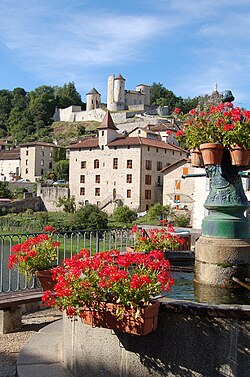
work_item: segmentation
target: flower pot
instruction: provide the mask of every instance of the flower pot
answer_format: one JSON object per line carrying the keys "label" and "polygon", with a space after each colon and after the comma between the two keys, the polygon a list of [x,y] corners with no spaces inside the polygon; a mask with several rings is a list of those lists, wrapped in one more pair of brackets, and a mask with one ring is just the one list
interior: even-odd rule
{"label": "flower pot", "polygon": [[250,150],[244,148],[238,145],[233,145],[229,147],[229,148],[231,159],[231,161],[232,165],[239,166],[247,166],[249,165],[250,155]]}
{"label": "flower pot", "polygon": [[57,282],[52,279],[52,270],[45,270],[41,271],[38,271],[36,272],[36,276],[40,282],[41,286],[43,291],[52,290],[53,290],[56,283]]}
{"label": "flower pot", "polygon": [[221,165],[224,149],[223,145],[218,143],[205,143],[200,145],[200,149],[201,151],[204,164],[205,165]]}
{"label": "flower pot", "polygon": [[[112,329],[117,332],[123,332],[143,336],[148,334],[153,331],[157,328],[158,314],[160,302],[154,302],[149,305],[145,307],[141,308],[140,313],[137,317],[135,309],[131,309],[122,305],[114,303],[109,303],[101,302],[99,306],[98,310],[91,310],[86,308],[83,313],[82,318],[82,322],[93,327],[101,327],[105,328]],[[121,315],[117,317],[117,308]]]}
{"label": "flower pot", "polygon": [[200,149],[196,148],[195,148],[190,151],[191,156],[191,160],[190,162],[192,167],[204,167],[204,165],[201,152]]}

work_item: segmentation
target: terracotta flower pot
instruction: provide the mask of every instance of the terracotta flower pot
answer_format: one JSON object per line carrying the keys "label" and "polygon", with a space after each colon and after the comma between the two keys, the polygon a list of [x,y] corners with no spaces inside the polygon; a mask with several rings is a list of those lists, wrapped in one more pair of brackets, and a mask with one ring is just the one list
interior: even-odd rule
{"label": "terracotta flower pot", "polygon": [[190,162],[192,167],[204,167],[204,165],[201,152],[200,149],[196,148],[195,148],[191,150],[190,151],[190,156],[191,160]]}
{"label": "terracotta flower pot", "polygon": [[238,145],[233,145],[229,147],[229,148],[231,159],[231,161],[232,165],[239,166],[247,166],[249,165],[250,155],[250,150],[244,148]]}
{"label": "terracotta flower pot", "polygon": [[52,290],[53,290],[56,283],[57,282],[52,279],[52,271],[50,270],[45,270],[41,271],[37,271],[36,273],[36,276],[40,282],[41,286],[43,291]]}
{"label": "terracotta flower pot", "polygon": [[221,165],[222,157],[223,157],[224,147],[222,144],[216,143],[205,143],[200,145],[200,149],[202,154],[203,162],[204,160],[204,165]]}
{"label": "terracotta flower pot", "polygon": [[[93,309],[92,311],[87,308],[84,312],[82,318],[83,323],[90,325],[94,327],[101,327],[111,329],[118,332],[124,332],[136,335],[144,336],[157,329],[158,313],[160,302],[155,302],[141,309],[140,315],[136,316],[136,310],[125,307],[125,306],[113,303],[109,303],[101,302],[99,306],[98,310]],[[117,316],[117,307],[121,313],[121,316]]]}

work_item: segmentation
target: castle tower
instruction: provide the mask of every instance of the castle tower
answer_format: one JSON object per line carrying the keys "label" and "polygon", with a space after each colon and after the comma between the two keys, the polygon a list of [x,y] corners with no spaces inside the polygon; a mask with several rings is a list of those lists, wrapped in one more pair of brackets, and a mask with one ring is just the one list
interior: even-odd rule
{"label": "castle tower", "polygon": [[90,92],[86,94],[86,111],[88,111],[96,109],[100,107],[101,101],[101,96],[99,92],[94,88],[90,91]]}
{"label": "castle tower", "polygon": [[145,105],[149,106],[150,104],[150,86],[149,86],[145,84],[141,84],[136,86],[136,91],[139,92],[143,93],[145,95],[144,104]]}
{"label": "castle tower", "polygon": [[125,108],[125,80],[119,73],[116,79],[115,77],[114,84],[114,102],[117,103],[117,104],[121,111],[122,110]]}
{"label": "castle tower", "polygon": [[125,79],[119,74],[115,79],[114,75],[109,76],[108,81],[107,106],[107,109],[113,111],[125,110]]}
{"label": "castle tower", "polygon": [[112,110],[112,106],[114,101],[114,81],[115,77],[114,75],[110,75],[108,78],[108,82],[107,99],[107,108],[108,110]]}

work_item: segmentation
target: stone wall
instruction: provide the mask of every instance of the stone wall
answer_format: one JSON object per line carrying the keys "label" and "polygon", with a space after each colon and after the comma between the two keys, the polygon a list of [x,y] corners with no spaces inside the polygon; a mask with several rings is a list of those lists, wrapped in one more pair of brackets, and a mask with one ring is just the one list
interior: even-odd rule
{"label": "stone wall", "polygon": [[34,211],[35,212],[44,210],[43,202],[42,201],[40,197],[31,197],[21,200],[14,201],[8,202],[0,202],[0,212],[3,214],[14,212],[15,213],[19,213],[24,212],[28,209],[30,209]]}
{"label": "stone wall", "polygon": [[63,365],[76,377],[84,376],[89,377],[95,376],[112,377],[122,376],[133,377],[171,377],[178,376],[215,377],[219,376],[242,377],[249,377],[249,338],[250,326],[248,305],[212,305],[190,302],[170,300],[165,299],[161,306],[158,321],[158,327],[156,331],[146,336],[140,336],[123,333],[116,333],[109,329],[92,327],[84,324],[80,320],[74,321],[64,318],[63,323]]}
{"label": "stone wall", "polygon": [[59,197],[64,197],[68,198],[69,196],[69,190],[67,187],[53,186],[46,186],[42,187],[40,183],[37,186],[37,196],[39,196],[40,197],[43,204],[45,210],[49,212],[60,212],[64,209],[57,207]]}

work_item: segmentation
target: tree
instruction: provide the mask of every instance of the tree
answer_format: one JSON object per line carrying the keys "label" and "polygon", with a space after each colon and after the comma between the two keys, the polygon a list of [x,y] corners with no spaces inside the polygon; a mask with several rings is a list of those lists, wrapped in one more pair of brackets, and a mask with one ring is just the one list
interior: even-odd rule
{"label": "tree", "polygon": [[137,212],[131,209],[127,206],[120,206],[115,209],[113,216],[114,216],[114,220],[120,223],[123,223],[127,225],[132,224],[132,222],[136,220],[137,216]]}
{"label": "tree", "polygon": [[61,160],[65,160],[66,158],[66,149],[64,148],[54,148],[52,153],[53,161],[56,162],[57,162]]}
{"label": "tree", "polygon": [[86,206],[82,207],[72,215],[71,228],[73,230],[91,230],[106,229],[108,225],[108,214],[101,210],[96,206],[91,204],[87,204]]}
{"label": "tree", "polygon": [[168,221],[169,221],[169,217],[173,214],[173,212],[170,205],[166,205],[164,206],[159,203],[155,203],[154,206],[150,207],[150,208],[147,215],[149,220],[160,219],[164,219]]}
{"label": "tree", "polygon": [[67,84],[65,83],[63,87],[54,87],[56,100],[57,107],[62,108],[66,108],[72,105],[81,106],[83,105],[80,94],[76,90],[74,82],[70,82]]}
{"label": "tree", "polygon": [[6,182],[0,181],[0,198],[7,198],[11,199],[12,198],[12,194],[9,188],[8,182]]}
{"label": "tree", "polygon": [[12,102],[11,104],[12,98],[12,92],[8,90],[0,90],[0,137],[3,137],[7,135],[7,124],[10,112],[11,112],[12,106]]}
{"label": "tree", "polygon": [[57,175],[57,179],[68,181],[69,179],[69,160],[59,160],[55,165],[55,170]]}
{"label": "tree", "polygon": [[75,197],[73,196],[72,196],[68,198],[64,196],[65,197],[60,197],[58,198],[58,202],[57,207],[59,207],[59,208],[63,206],[63,211],[67,213],[74,213],[76,209]]}

